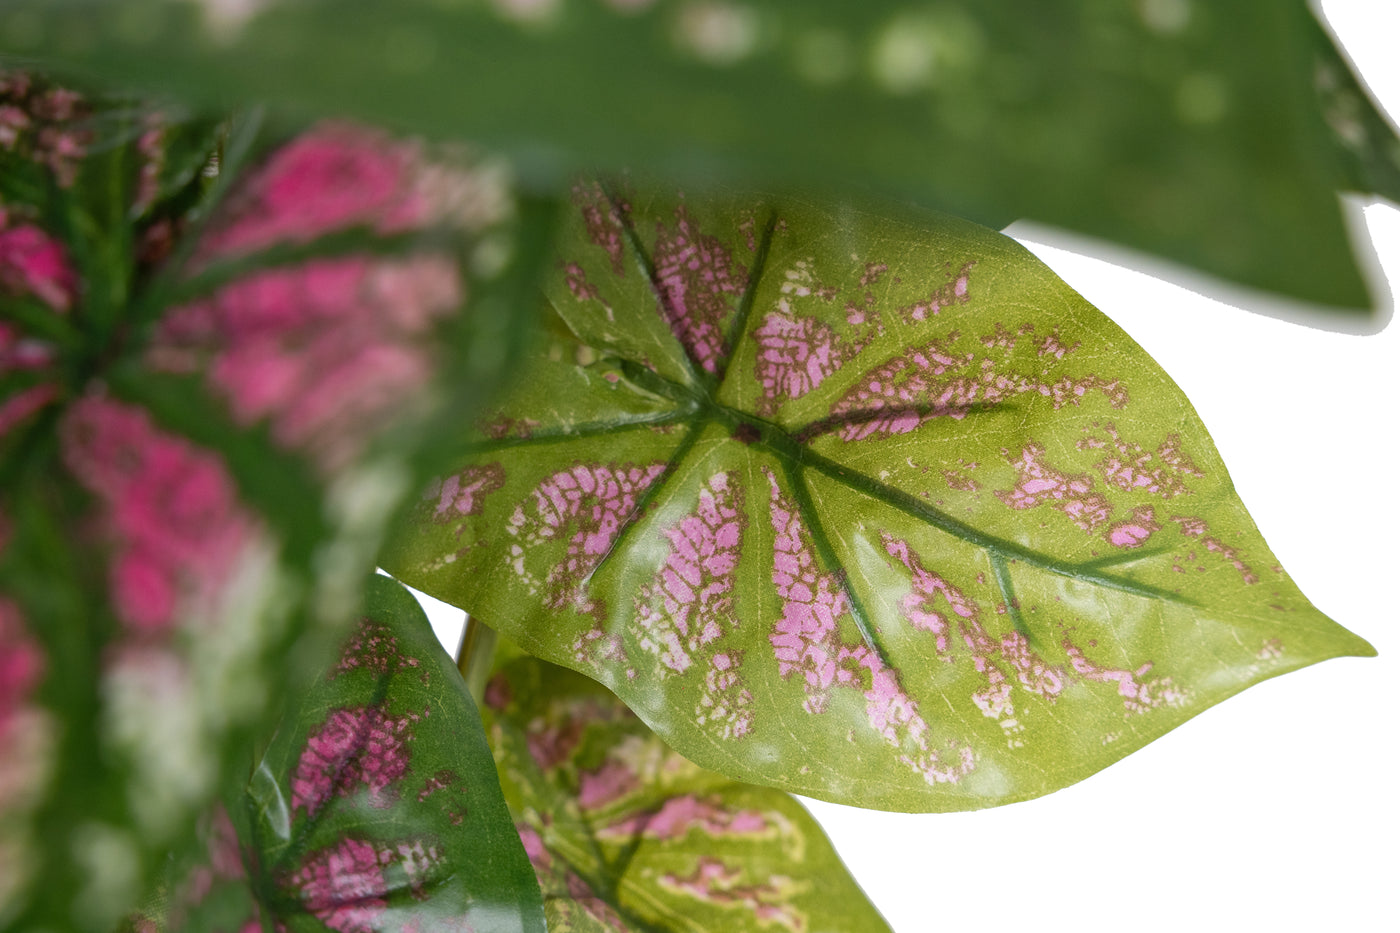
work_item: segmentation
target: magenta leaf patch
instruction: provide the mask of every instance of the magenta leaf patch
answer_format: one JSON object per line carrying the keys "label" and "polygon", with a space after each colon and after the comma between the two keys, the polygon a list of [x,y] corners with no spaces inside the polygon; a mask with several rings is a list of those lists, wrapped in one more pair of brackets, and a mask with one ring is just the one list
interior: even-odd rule
{"label": "magenta leaf patch", "polygon": [[[1319,614],[1283,573],[1244,510],[1209,438],[1182,395],[1141,349],[1009,238],[944,216],[913,223],[739,195],[712,201],[590,181],[575,187],[574,212],[545,292],[558,319],[514,392],[482,426],[463,425],[464,459],[433,486],[383,558],[404,580],[497,626],[530,652],[602,680],[678,751],[731,777],[860,805],[920,811],[984,807],[1040,795],[1085,777],[1253,682],[1333,656],[1371,653],[1370,646]],[[670,874],[677,895],[707,886],[756,910],[768,895],[710,865]],[[604,769],[583,774],[580,799],[603,802],[628,791],[622,775]]]}
{"label": "magenta leaf patch", "polygon": [[511,814],[542,889],[549,930],[615,933],[701,929],[788,933],[827,929],[866,933],[885,933],[889,929],[847,873],[820,829],[803,808],[785,792],[736,783],[695,766],[667,746],[616,698],[595,683],[538,660],[503,651],[488,689],[485,717]]}

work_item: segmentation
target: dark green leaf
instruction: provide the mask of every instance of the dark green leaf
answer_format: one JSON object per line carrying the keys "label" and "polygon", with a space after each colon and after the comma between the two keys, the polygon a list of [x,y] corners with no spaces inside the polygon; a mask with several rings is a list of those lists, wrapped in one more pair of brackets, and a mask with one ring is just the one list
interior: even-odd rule
{"label": "dark green leaf", "polygon": [[698,768],[670,749],[615,697],[590,680],[533,658],[518,657],[504,664],[488,687],[486,717],[507,801],[539,878],[551,932],[608,933],[723,930],[785,933],[888,933],[888,927],[847,873],[814,819],[786,793],[737,783]]}
{"label": "dark green leaf", "polygon": [[495,417],[463,429],[464,463],[431,490],[382,560],[396,576],[483,619],[534,653],[605,682],[683,755],[732,777],[862,806],[916,810],[968,809],[1035,797],[1083,778],[1250,684],[1335,655],[1372,653],[1371,647],[1315,610],[1283,572],[1239,501],[1207,432],[1180,391],[1135,343],[1011,239],[950,217],[905,219],[741,195],[709,201],[579,186],[578,205],[546,293],[571,334],[541,344],[520,386]]}
{"label": "dark green leaf", "polygon": [[949,0],[931,4],[795,2],[757,6],[720,0],[603,3],[571,0],[445,4],[428,0],[301,0],[297,2],[13,0],[0,18],[0,42],[196,99],[263,99],[314,113],[349,114],[442,137],[462,136],[508,151],[530,179],[557,188],[570,171],[628,165],[699,179],[750,175],[770,183],[815,183],[848,191],[871,187],[994,226],[1028,217],[1116,241],[1247,284],[1326,304],[1363,307],[1369,300],[1354,263],[1335,195],[1341,184],[1313,81],[1315,25],[1299,0],[1146,0],[1130,3],[1095,0]]}

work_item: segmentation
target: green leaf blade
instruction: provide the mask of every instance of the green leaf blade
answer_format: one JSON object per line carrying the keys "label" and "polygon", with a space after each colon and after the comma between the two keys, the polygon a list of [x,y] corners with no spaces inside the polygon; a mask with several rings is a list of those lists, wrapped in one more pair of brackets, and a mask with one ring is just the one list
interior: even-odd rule
{"label": "green leaf blade", "polygon": [[725,929],[804,933],[834,931],[885,931],[889,929],[849,876],[817,824],[796,800],[778,791],[735,783],[691,764],[663,744],[618,699],[590,681],[532,658],[502,654],[488,692],[486,716],[511,811],[541,881],[551,930],[618,933]]}
{"label": "green leaf blade", "polygon": [[[1251,683],[1333,656],[1374,652],[1313,608],[1279,567],[1239,500],[1191,404],[1138,346],[1011,240],[949,217],[913,222],[737,195],[710,204],[691,241],[711,237],[731,255],[752,254],[739,218],[777,212],[765,262],[737,295],[715,277],[693,279],[686,297],[723,294],[728,317],[747,329],[710,380],[672,382],[645,357],[580,367],[562,354],[541,354],[499,417],[520,417],[539,386],[575,385],[595,426],[607,401],[643,395],[678,420],[502,449],[471,461],[454,480],[463,489],[489,469],[493,485],[452,512],[428,501],[390,544],[385,565],[413,585],[494,623],[528,650],[601,679],[683,754],[733,777],[827,799],[892,809],[943,810],[988,806],[1036,796],[1081,779]],[[651,295],[626,308],[558,285],[574,263],[598,284],[623,276],[575,225],[550,294],[563,320],[619,330],[628,320],[667,319],[676,345],[693,360],[698,331]],[[635,222],[663,226],[694,203],[648,195],[633,207]],[[531,427],[544,435],[569,431],[568,421]],[[602,353],[630,352],[614,341]]]}

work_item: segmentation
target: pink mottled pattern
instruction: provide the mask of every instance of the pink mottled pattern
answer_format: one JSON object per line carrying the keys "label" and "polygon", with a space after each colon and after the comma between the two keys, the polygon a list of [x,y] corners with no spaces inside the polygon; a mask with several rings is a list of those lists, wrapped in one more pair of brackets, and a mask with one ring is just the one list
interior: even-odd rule
{"label": "pink mottled pattern", "polygon": [[431,212],[415,186],[415,174],[419,167],[417,147],[396,142],[375,131],[348,124],[329,123],[321,125],[279,149],[232,194],[228,205],[199,245],[202,261],[259,251],[280,242],[303,243],[337,230],[366,225],[384,233],[403,231],[424,223]]}
{"label": "pink mottled pattern", "polygon": [[[361,622],[343,649],[340,660],[332,673],[332,677],[356,670],[363,670],[379,676],[385,676],[420,667],[418,659],[404,654],[390,628],[365,617]],[[423,677],[426,684],[427,675],[424,671]]]}
{"label": "pink mottled pattern", "polygon": [[[556,864],[538,832],[527,825],[517,823],[516,828],[528,857],[536,873],[544,899],[550,928],[565,931],[581,928],[590,930],[600,929],[609,933],[630,933],[631,929],[605,900],[599,897],[585,881],[562,864]],[[574,927],[573,921],[581,922],[581,927]]]}
{"label": "pink mottled pattern", "polygon": [[1181,440],[1177,434],[1170,434],[1158,449],[1156,459],[1163,466],[1153,466],[1154,456],[1136,443],[1122,438],[1113,423],[1109,422],[1101,426],[1105,436],[1091,435],[1078,441],[1076,446],[1081,450],[1098,449],[1105,450],[1105,457],[1096,465],[1107,482],[1126,491],[1149,493],[1167,499],[1192,492],[1182,479],[1186,476],[1205,476],[1180,449]]}
{"label": "pink mottled pattern", "polygon": [[12,716],[29,704],[33,692],[42,678],[45,667],[44,657],[38,643],[27,631],[20,610],[12,601],[0,597],[0,733],[3,733]]}
{"label": "pink mottled pattern", "polygon": [[655,283],[662,297],[661,306],[673,333],[705,371],[714,373],[728,351],[724,341],[723,327],[734,310],[732,299],[745,291],[748,271],[716,237],[699,232],[683,204],[676,209],[674,227],[657,223],[657,239],[654,247]]}
{"label": "pink mottled pattern", "polygon": [[435,521],[442,522],[458,517],[480,514],[484,497],[502,486],[505,480],[504,468],[498,462],[481,466],[471,466],[443,480],[438,490],[438,503],[433,516]]}
{"label": "pink mottled pattern", "polygon": [[578,800],[579,806],[586,810],[601,808],[629,794],[640,786],[638,777],[630,766],[612,757],[595,770],[581,772],[580,777]]}
{"label": "pink mottled pattern", "polygon": [[427,382],[435,360],[429,340],[435,323],[458,308],[463,297],[455,264],[445,256],[423,255],[408,259],[376,261],[361,257],[320,260],[289,268],[265,271],[234,282],[208,300],[174,310],[162,324],[148,358],[153,366],[169,371],[190,372],[204,370],[240,425],[269,420],[275,440],[283,446],[310,452],[325,470],[332,471],[355,457],[374,433],[398,416],[404,404]]}
{"label": "pink mottled pattern", "polygon": [[780,309],[767,314],[753,335],[757,348],[755,374],[764,395],[759,403],[760,414],[772,414],[782,402],[801,398],[817,388],[829,376],[841,367],[852,354],[854,348],[844,344],[839,336],[826,324],[814,317],[799,317]]}
{"label": "pink mottled pattern", "polygon": [[739,674],[743,653],[736,650],[715,652],[705,670],[705,680],[695,712],[697,725],[721,739],[728,740],[740,738],[750,733],[754,716],[752,695]]}
{"label": "pink mottled pattern", "polygon": [[1084,531],[1090,532],[1109,520],[1112,514],[1112,505],[1100,494],[1093,492],[1094,482],[1088,474],[1072,475],[1060,473],[1044,463],[1045,449],[1038,444],[1029,443],[1012,463],[1018,474],[1018,483],[1012,490],[996,491],[996,496],[1009,508],[1020,510],[1033,508],[1050,501]]}
{"label": "pink mottled pattern", "polygon": [[776,829],[776,825],[761,811],[741,809],[729,809],[718,803],[688,794],[667,799],[660,810],[653,813],[643,812],[626,816],[599,831],[600,837],[629,839],[637,835],[660,840],[671,840],[683,838],[694,831],[712,837],[764,835]]}
{"label": "pink mottled pattern", "polygon": [[[1086,657],[1083,651],[1067,639],[1062,642],[1069,664],[1052,664],[1032,649],[1026,637],[1015,630],[995,637],[984,628],[975,604],[937,574],[928,571],[907,543],[887,534],[881,535],[886,551],[911,572],[911,593],[900,602],[902,613],[913,626],[933,633],[939,660],[960,665],[970,661],[973,669],[986,679],[986,686],[969,697],[985,716],[999,722],[1009,736],[1024,729],[1015,717],[1014,689],[1018,689],[1049,702],[1056,701],[1072,681],[1116,682],[1128,713],[1144,712],[1166,703],[1176,704],[1185,700],[1185,694],[1172,688],[1168,679],[1145,683],[1139,679],[1152,666],[1149,662],[1133,672],[1098,666]],[[947,637],[955,621],[960,631],[964,653]]]}
{"label": "pink mottled pattern", "polygon": [[782,602],[782,611],[769,638],[779,665],[779,674],[786,679],[795,673],[802,675],[806,694],[804,709],[810,713],[820,713],[826,709],[829,689],[836,679],[840,641],[837,620],[848,611],[846,597],[833,574],[817,572],[814,554],[806,540],[806,531],[796,510],[781,492],[776,476],[765,468],[770,484],[770,518],[775,535],[772,582]]}
{"label": "pink mottled pattern", "polygon": [[1037,355],[1042,357],[1048,355],[1054,356],[1058,360],[1078,349],[1081,345],[1081,341],[1076,341],[1072,344],[1066,344],[1062,341],[1058,329],[1054,329],[1051,333],[1043,338],[1037,348]]}
{"label": "pink mottled pattern", "polygon": [[977,261],[965,262],[957,271],[950,271],[945,282],[933,289],[928,297],[905,307],[899,308],[899,314],[909,323],[923,321],[940,313],[943,308],[953,304],[966,304],[970,297],[970,274]]}
{"label": "pink mottled pattern", "polygon": [[[49,714],[34,702],[34,693],[44,678],[47,665],[41,644],[28,631],[25,619],[18,605],[0,593],[0,825],[10,822],[18,824],[25,814],[40,802],[51,763],[54,725]],[[0,513],[0,552],[7,546],[11,532],[8,519]]]}
{"label": "pink mottled pattern", "polygon": [[577,183],[571,193],[573,203],[580,210],[589,242],[607,252],[613,273],[621,277],[625,274],[624,256],[624,218],[630,211],[630,205],[625,202],[620,203],[620,214],[596,180]]}
{"label": "pink mottled pattern", "polygon": [[595,612],[599,609],[583,588],[584,581],[605,555],[635,507],[639,495],[663,472],[664,463],[640,466],[630,464],[580,465],[553,474],[535,488],[528,503],[519,504],[509,521],[507,531],[520,542],[512,548],[512,569],[536,592],[540,585],[525,565],[526,555],[544,542],[570,535],[565,558],[549,570],[543,583],[549,607],[556,610],[571,606],[581,612]]}
{"label": "pink mottled pattern", "polygon": [[47,342],[29,337],[15,325],[0,321],[0,375],[18,371],[30,371],[42,369],[50,365],[55,357],[53,347]]}
{"label": "pink mottled pattern", "polygon": [[586,270],[577,263],[568,263],[563,265],[566,286],[578,301],[582,302],[587,301],[600,300],[600,293],[597,287],[588,281]]}
{"label": "pink mottled pattern", "polygon": [[670,873],[659,876],[658,883],[663,887],[721,907],[736,909],[752,915],[760,927],[779,927],[794,933],[804,933],[808,925],[808,918],[790,902],[800,889],[790,878],[777,874],[765,875],[763,883],[745,885],[743,869],[727,867],[719,858],[701,856],[693,873],[687,876]]}
{"label": "pink mottled pattern", "polygon": [[79,283],[63,245],[35,226],[27,224],[9,226],[7,212],[0,207],[0,290],[15,295],[32,295],[60,313],[68,311],[76,300]]}
{"label": "pink mottled pattern", "polygon": [[0,401],[0,439],[37,412],[59,398],[59,387],[51,383],[42,383],[23,389]]}
{"label": "pink mottled pattern", "polygon": [[1190,537],[1200,538],[1202,543],[1208,551],[1218,554],[1238,571],[1245,584],[1253,584],[1259,581],[1258,576],[1244,560],[1238,549],[1227,545],[1217,537],[1207,534],[1208,528],[1204,520],[1196,517],[1172,516],[1170,520],[1178,525],[1182,533]]}
{"label": "pink mottled pattern", "polygon": [[[1047,383],[1039,372],[1022,372],[1013,367],[1010,356],[1019,338],[997,323],[994,333],[981,339],[983,347],[1002,353],[1002,361],[954,348],[957,332],[895,357],[867,371],[832,407],[829,420],[841,425],[839,436],[849,442],[877,436],[909,433],[927,421],[939,417],[964,418],[974,406],[999,404],[1027,394],[1049,398],[1056,411],[1067,404],[1077,405],[1088,392],[1098,389],[1115,408],[1127,404],[1127,394],[1118,381],[1091,375],[1078,378],[1066,377]],[[1034,335],[1032,325],[1023,325],[1016,333]]]}
{"label": "pink mottled pattern", "polygon": [[389,719],[380,708],[361,708],[333,710],[319,729],[308,737],[291,782],[293,813],[302,808],[310,818],[335,795],[347,797],[363,788],[368,791],[371,806],[382,808],[390,806],[396,797],[393,786],[406,774],[410,756],[405,744],[412,739],[409,719]]}
{"label": "pink mottled pattern", "polygon": [[335,845],[315,852],[305,860],[291,880],[299,887],[303,906],[327,927],[340,933],[374,933],[381,928],[380,919],[387,907],[386,897],[389,891],[383,872],[384,864],[392,860],[393,852],[377,850],[370,842],[347,837]]}
{"label": "pink mottled pattern", "polygon": [[1187,699],[1185,692],[1175,687],[1170,677],[1146,681],[1142,680],[1153,666],[1149,661],[1134,670],[1116,669],[1099,666],[1085,656],[1082,649],[1065,639],[1062,644],[1074,672],[1085,681],[1115,683],[1126,708],[1129,712],[1138,713],[1149,711],[1165,704],[1176,705]]}
{"label": "pink mottled pattern", "polygon": [[208,612],[255,527],[251,516],[238,505],[232,481],[219,458],[155,427],[143,410],[92,394],[70,406],[60,430],[65,463],[82,484],[99,499],[116,551],[110,570],[113,601],[120,618],[135,632],[157,633],[170,629],[182,607]]}
{"label": "pink mottled pattern", "polygon": [[701,489],[695,510],[662,533],[672,544],[656,582],[643,585],[638,594],[632,628],[640,646],[657,657],[666,668],[679,673],[689,669],[696,652],[725,635],[736,625],[731,598],[743,527],[742,503],[735,476],[724,472],[714,474]]}
{"label": "pink mottled pattern", "polygon": [[84,98],[75,91],[51,85],[24,72],[0,72],[0,149],[17,153],[48,169],[61,187],[70,187],[76,179],[80,162],[85,156],[93,137],[92,131],[84,125],[91,112]]}
{"label": "pink mottled pattern", "polygon": [[1128,548],[1140,547],[1156,531],[1161,527],[1155,520],[1155,510],[1150,506],[1143,506],[1133,510],[1131,517],[1127,520],[1115,523],[1109,527],[1104,536],[1110,543],[1117,547]]}
{"label": "pink mottled pattern", "polygon": [[959,780],[975,766],[970,749],[958,749],[951,764],[928,745],[928,726],[918,712],[917,703],[902,690],[895,675],[865,643],[843,643],[837,623],[850,607],[834,575],[816,573],[814,555],[799,516],[780,490],[775,476],[768,472],[772,496],[770,515],[775,534],[773,584],[783,602],[781,615],[769,637],[783,678],[802,673],[806,695],[804,709],[811,714],[825,712],[832,687],[858,689],[865,695],[868,724],[901,753],[900,760],[932,784]]}

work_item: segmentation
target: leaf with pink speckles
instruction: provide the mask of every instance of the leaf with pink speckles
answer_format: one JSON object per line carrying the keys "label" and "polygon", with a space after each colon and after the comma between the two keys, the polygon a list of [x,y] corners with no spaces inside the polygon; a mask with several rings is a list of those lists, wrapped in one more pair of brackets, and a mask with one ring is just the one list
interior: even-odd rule
{"label": "leaf with pink speckles", "polygon": [[[256,117],[186,123],[139,100],[75,93],[31,74],[3,71],[0,75],[0,564],[5,653],[24,660],[32,646],[43,660],[40,682],[16,693],[16,728],[4,730],[31,763],[2,775],[24,806],[0,816],[0,916],[24,929],[106,930],[150,888],[168,852],[188,843],[195,823],[282,700],[301,662],[356,611],[387,514],[423,480],[445,434],[434,422],[470,413],[510,363],[522,305],[551,222],[548,202],[515,205],[503,175],[474,155],[433,157],[425,147],[361,127],[328,124],[285,140],[263,132]],[[324,723],[322,781],[332,780],[346,736],[366,728],[392,745],[397,726],[371,709],[351,706]],[[391,804],[400,758],[356,778],[377,803]],[[490,487],[489,477],[458,490],[448,508],[465,510]],[[98,852],[122,877],[95,883],[92,865]],[[218,180],[203,173],[216,134],[221,142]],[[493,262],[470,261],[489,239]]]}
{"label": "leaf with pink speckles", "polygon": [[545,933],[539,888],[504,803],[479,715],[451,659],[444,653],[420,607],[401,585],[382,576],[372,579],[364,615],[314,684],[290,708],[242,796],[227,812],[221,806],[203,822],[204,849],[180,869],[168,872],[161,928],[182,933],[240,929],[254,917],[288,931],[363,933],[439,930],[460,933]]}
{"label": "leaf with pink speckles", "polygon": [[711,930],[793,933],[826,930],[848,933],[888,933],[888,927],[845,870],[819,826],[799,803],[784,792],[735,782],[695,766],[668,747],[611,693],[579,675],[503,648],[486,691],[485,719],[512,817],[541,884],[551,933],[651,933]]}
{"label": "leaf with pink speckles", "polygon": [[1205,429],[1181,393],[1142,349],[1008,237],[945,216],[889,217],[737,194],[714,200],[668,196],[632,183],[580,185],[547,294],[557,316],[521,383],[495,413],[462,429],[462,461],[429,489],[382,559],[401,579],[498,627],[530,652],[602,680],[683,755],[735,778],[859,805],[916,810],[968,809],[1034,797],[1082,779],[1252,683],[1331,657],[1373,650],[1312,607],[1279,567],[1242,506]]}

